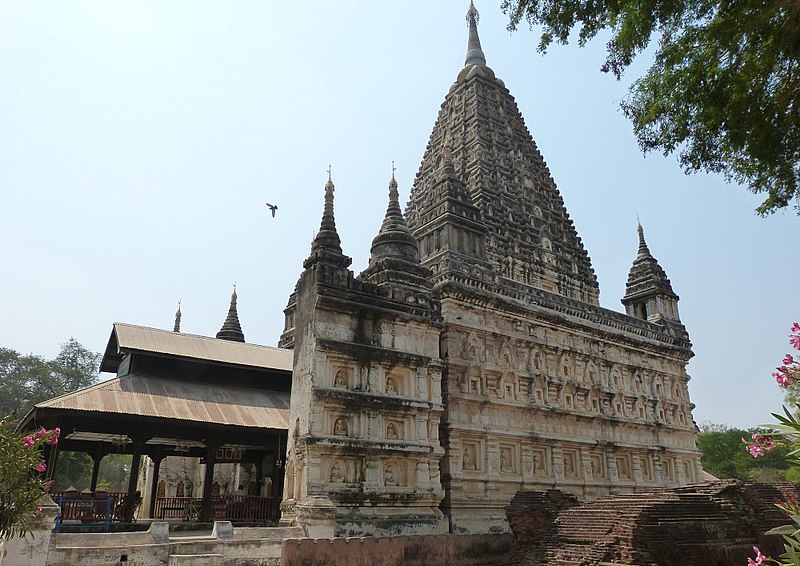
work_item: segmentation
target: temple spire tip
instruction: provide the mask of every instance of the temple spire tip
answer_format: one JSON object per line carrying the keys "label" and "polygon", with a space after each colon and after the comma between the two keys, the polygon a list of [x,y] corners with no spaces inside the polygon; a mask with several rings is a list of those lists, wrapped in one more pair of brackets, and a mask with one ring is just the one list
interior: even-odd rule
{"label": "temple spire tip", "polygon": [[179,299],[178,303],[178,307],[175,316],[175,320],[173,330],[173,332],[180,333],[180,327],[182,314],[181,311],[181,300]]}
{"label": "temple spire tip", "polygon": [[486,61],[485,56],[482,50],[478,33],[477,28],[479,20],[479,14],[472,0],[467,11],[466,17],[469,29],[468,48],[464,66],[477,65],[486,66]]}

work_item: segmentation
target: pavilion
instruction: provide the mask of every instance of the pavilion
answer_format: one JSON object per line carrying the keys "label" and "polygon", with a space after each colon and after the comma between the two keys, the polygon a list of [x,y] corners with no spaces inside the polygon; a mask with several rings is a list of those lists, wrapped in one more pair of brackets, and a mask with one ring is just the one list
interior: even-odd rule
{"label": "pavilion", "polygon": [[228,317],[216,338],[180,333],[180,310],[172,331],[115,322],[100,367],[101,371],[116,374],[111,379],[35,405],[19,426],[26,429],[61,427],[61,441],[46,454],[50,479],[58,474],[57,456],[60,451],[81,451],[89,454],[93,461],[90,491],[96,490],[100,462],[105,455],[112,453],[132,454],[132,460],[127,491],[119,519],[127,523],[132,522],[136,504],[137,482],[144,455],[153,461],[153,473],[145,499],[148,503],[147,516],[154,517],[159,468],[164,460],[171,457],[199,457],[205,468],[198,519],[206,522],[220,514],[212,514],[212,482],[214,466],[222,461],[255,465],[259,494],[263,480],[270,479],[271,491],[261,504],[269,504],[269,518],[276,518],[283,487],[283,462],[287,438],[292,369],[292,351],[245,343],[236,312],[236,295],[234,290]]}

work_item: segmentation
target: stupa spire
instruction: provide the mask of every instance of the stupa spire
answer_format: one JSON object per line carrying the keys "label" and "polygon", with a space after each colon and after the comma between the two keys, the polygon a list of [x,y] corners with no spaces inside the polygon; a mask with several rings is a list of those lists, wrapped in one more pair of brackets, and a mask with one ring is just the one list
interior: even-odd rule
{"label": "stupa spire", "polygon": [[245,342],[245,340],[238,316],[237,307],[237,294],[235,284],[231,299],[228,314],[220,330],[216,335],[216,338],[221,339],[240,342]]}
{"label": "stupa spire", "polygon": [[175,320],[174,325],[173,332],[179,333],[180,331],[181,317],[182,317],[181,308],[181,302],[179,299],[177,310],[175,314]]}
{"label": "stupa spire", "polygon": [[304,263],[304,267],[309,267],[324,258],[327,262],[344,267],[350,265],[351,259],[343,254],[341,247],[341,242],[336,227],[334,213],[334,184],[332,180],[331,166],[328,166],[328,179],[325,185],[324,207],[320,227],[312,242],[310,256]]}
{"label": "stupa spire", "polygon": [[482,50],[478,33],[477,26],[479,19],[479,14],[477,9],[475,8],[473,0],[471,0],[466,16],[469,28],[468,46],[466,55],[465,66],[476,65],[486,66],[486,61],[485,56]]}
{"label": "stupa spire", "polygon": [[389,229],[395,224],[402,224],[405,228],[405,222],[403,218],[399,202],[399,196],[398,185],[395,176],[395,166],[393,161],[392,164],[392,176],[389,185],[389,201],[385,217],[381,229],[381,233]]}
{"label": "stupa spire", "polygon": [[378,234],[373,240],[371,248],[370,265],[383,257],[394,257],[403,258],[419,264],[418,243],[411,233],[403,216],[399,202],[398,184],[395,178],[395,166],[392,162],[392,175],[389,185],[389,201],[385,217]]}
{"label": "stupa spire", "polygon": [[638,256],[642,257],[646,256],[650,256],[651,254],[645,240],[643,227],[637,218],[637,228],[639,244],[638,247]]}

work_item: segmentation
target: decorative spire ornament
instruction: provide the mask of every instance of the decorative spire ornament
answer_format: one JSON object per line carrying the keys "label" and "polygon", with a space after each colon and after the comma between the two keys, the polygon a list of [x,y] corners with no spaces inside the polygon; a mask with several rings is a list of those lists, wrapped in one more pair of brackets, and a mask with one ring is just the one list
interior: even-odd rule
{"label": "decorative spire ornament", "polygon": [[180,327],[182,314],[181,311],[181,302],[179,299],[178,304],[178,308],[175,314],[175,320],[174,325],[173,332],[180,333]]}
{"label": "decorative spire ornament", "polygon": [[237,309],[237,297],[236,286],[234,283],[234,287],[227,316],[220,330],[216,335],[216,338],[226,340],[241,342],[245,342],[245,338],[239,321]]}
{"label": "decorative spire ornament", "polygon": [[466,15],[466,19],[468,23],[469,31],[468,48],[465,62],[465,66],[476,65],[486,66],[486,61],[485,56],[482,50],[478,33],[477,27],[479,20],[479,14],[472,0],[471,1]]}
{"label": "decorative spire ornament", "polygon": [[343,267],[349,266],[352,260],[343,254],[340,239],[336,227],[334,213],[334,184],[332,180],[331,165],[328,169],[328,179],[325,185],[324,207],[320,227],[312,242],[311,254],[303,266],[307,268],[323,260],[331,264]]}
{"label": "decorative spire ornament", "polygon": [[638,221],[637,217],[637,228],[639,244],[638,247],[638,256],[642,257],[651,255],[648,247],[645,240],[643,227]]}

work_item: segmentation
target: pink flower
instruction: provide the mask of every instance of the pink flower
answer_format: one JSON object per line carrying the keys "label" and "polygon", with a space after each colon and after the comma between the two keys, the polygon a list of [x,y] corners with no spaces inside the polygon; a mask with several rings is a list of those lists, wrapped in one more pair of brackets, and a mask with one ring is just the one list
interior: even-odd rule
{"label": "pink flower", "polygon": [[752,551],[756,552],[756,556],[755,560],[748,558],[748,566],[762,566],[766,557],[764,557],[758,548],[754,546]]}
{"label": "pink flower", "polygon": [[772,373],[772,375],[780,386],[786,388],[792,385],[797,379],[783,372],[778,371]]}
{"label": "pink flower", "polygon": [[43,427],[42,427],[36,432],[37,438],[41,438],[43,436],[47,433],[46,429]]}
{"label": "pink flower", "polygon": [[61,429],[57,426],[56,428],[52,430],[46,442],[51,445],[57,444],[60,436]]}
{"label": "pink flower", "polygon": [[794,364],[794,360],[791,354],[785,354],[787,355],[783,358],[782,363],[786,365]]}
{"label": "pink flower", "polygon": [[800,333],[800,325],[798,322],[794,322],[791,328],[791,332],[796,333]]}
{"label": "pink flower", "polygon": [[36,512],[39,513],[41,513],[43,510],[44,509],[40,506],[36,508]]}
{"label": "pink flower", "polygon": [[752,457],[756,458],[764,455],[764,451],[760,446],[754,445],[747,445],[746,449]]}
{"label": "pink flower", "polygon": [[46,464],[43,459],[36,467],[35,470],[38,472],[44,472],[46,469]]}
{"label": "pink flower", "polygon": [[800,350],[800,335],[792,335],[788,338],[790,343],[795,349]]}
{"label": "pink flower", "polygon": [[29,448],[35,445],[35,441],[32,436],[28,435],[30,436],[25,436],[23,439],[23,445],[25,448]]}

